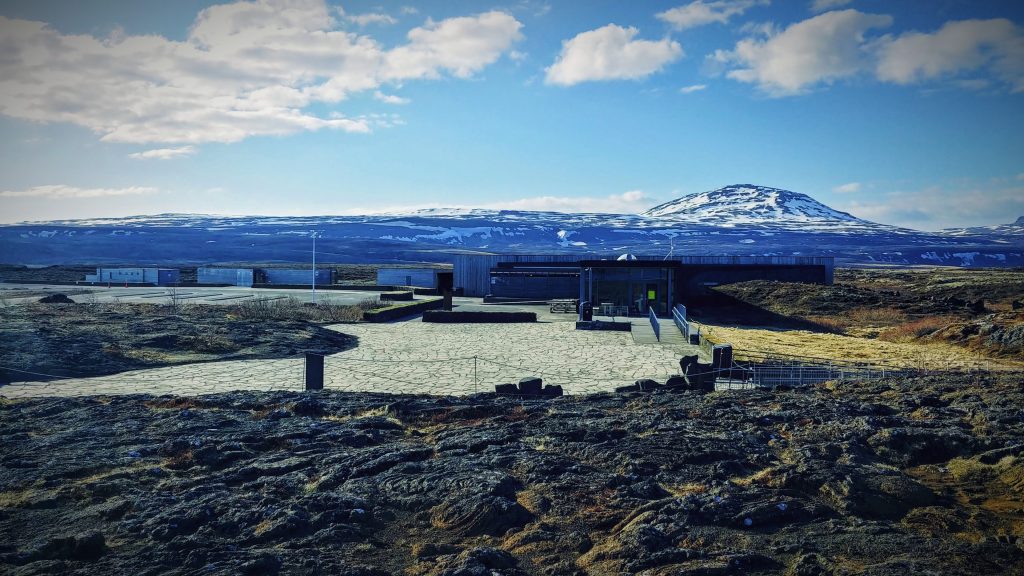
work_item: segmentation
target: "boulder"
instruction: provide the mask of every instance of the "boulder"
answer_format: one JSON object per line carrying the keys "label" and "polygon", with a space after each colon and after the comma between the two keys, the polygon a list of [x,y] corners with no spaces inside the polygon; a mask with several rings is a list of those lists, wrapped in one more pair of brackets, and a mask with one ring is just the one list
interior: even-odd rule
{"label": "boulder", "polygon": [[564,392],[560,385],[546,385],[543,389],[543,396],[554,397],[562,396]]}
{"label": "boulder", "polygon": [[685,378],[691,389],[697,390],[705,392],[710,392],[714,390],[716,375],[711,364],[704,364],[698,363],[689,364],[686,369]]}
{"label": "boulder", "polygon": [[669,377],[665,384],[665,387],[672,388],[687,388],[688,384],[684,376],[676,375]]}
{"label": "boulder", "polygon": [[495,393],[502,395],[512,395],[519,394],[519,389],[517,385],[513,384],[496,384],[495,387]]}
{"label": "boulder", "polygon": [[640,379],[635,382],[635,385],[640,391],[647,392],[653,391],[661,386],[657,381],[650,379]]}
{"label": "boulder", "polygon": [[519,393],[527,395],[539,395],[542,393],[543,387],[542,379],[535,377],[527,377],[521,379],[519,383]]}
{"label": "boulder", "polygon": [[685,374],[688,366],[698,363],[699,356],[695,355],[688,356],[684,356],[680,359],[679,363],[681,372]]}

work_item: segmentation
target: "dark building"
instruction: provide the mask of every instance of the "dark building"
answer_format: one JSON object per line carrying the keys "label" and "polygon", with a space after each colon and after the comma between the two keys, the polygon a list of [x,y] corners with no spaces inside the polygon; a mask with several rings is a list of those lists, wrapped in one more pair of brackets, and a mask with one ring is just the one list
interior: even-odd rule
{"label": "dark building", "polygon": [[454,277],[456,289],[462,288],[465,295],[533,299],[578,298],[592,302],[595,308],[608,307],[619,315],[645,313],[650,306],[658,315],[668,315],[673,306],[705,293],[709,287],[751,280],[769,280],[829,284],[833,282],[834,262],[833,257],[723,256],[688,256],[670,260],[635,258],[627,255],[605,259],[581,259],[577,256],[549,255],[506,255],[496,256],[458,255],[455,260]]}

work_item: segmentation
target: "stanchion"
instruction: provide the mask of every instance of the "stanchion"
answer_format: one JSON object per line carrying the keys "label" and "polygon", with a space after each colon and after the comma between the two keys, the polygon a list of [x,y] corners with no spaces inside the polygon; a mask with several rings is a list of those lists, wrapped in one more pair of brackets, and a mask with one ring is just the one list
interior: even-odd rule
{"label": "stanchion", "polygon": [[322,390],[324,381],[324,356],[319,354],[307,352],[305,355],[305,390]]}

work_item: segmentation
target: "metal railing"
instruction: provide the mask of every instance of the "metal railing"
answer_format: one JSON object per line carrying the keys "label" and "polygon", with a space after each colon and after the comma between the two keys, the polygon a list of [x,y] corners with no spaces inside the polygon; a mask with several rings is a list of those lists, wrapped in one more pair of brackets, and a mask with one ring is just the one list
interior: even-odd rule
{"label": "metal railing", "polygon": [[653,330],[658,341],[660,342],[660,323],[653,309],[653,307],[649,307],[648,316],[650,322]]}
{"label": "metal railing", "polygon": [[685,306],[680,304],[675,306],[672,310],[673,318],[674,322],[684,337],[689,343],[690,331],[690,325],[686,318],[686,313]]}
{"label": "metal railing", "polygon": [[913,370],[894,370],[886,368],[878,368],[866,367],[862,368],[790,365],[755,365],[750,367],[751,379],[757,386],[774,388],[781,385],[794,386],[808,385],[833,380],[843,380],[847,379],[866,380],[912,375]]}

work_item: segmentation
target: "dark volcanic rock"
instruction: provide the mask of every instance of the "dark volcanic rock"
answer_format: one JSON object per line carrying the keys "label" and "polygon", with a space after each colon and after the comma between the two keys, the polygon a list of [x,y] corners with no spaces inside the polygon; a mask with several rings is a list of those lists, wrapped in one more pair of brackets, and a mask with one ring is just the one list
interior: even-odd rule
{"label": "dark volcanic rock", "polygon": [[48,304],[75,304],[75,301],[66,295],[61,293],[58,293],[43,297],[38,300],[39,303]]}
{"label": "dark volcanic rock", "polygon": [[325,392],[233,393],[192,398],[108,397],[0,401],[0,574],[283,574],[401,575],[650,574],[1014,574],[1024,565],[1019,510],[1024,510],[1024,375],[981,375],[868,383],[840,382],[798,391],[728,391],[694,394],[679,379],[652,392],[556,398],[482,395],[461,398]]}

